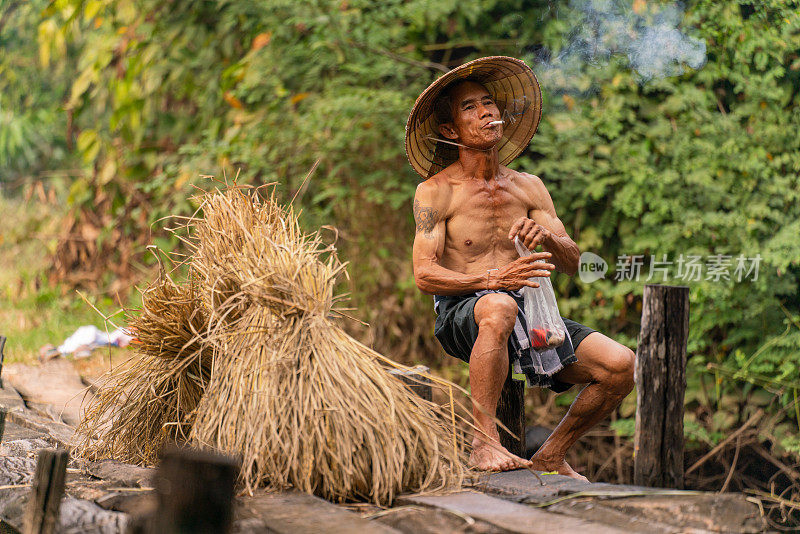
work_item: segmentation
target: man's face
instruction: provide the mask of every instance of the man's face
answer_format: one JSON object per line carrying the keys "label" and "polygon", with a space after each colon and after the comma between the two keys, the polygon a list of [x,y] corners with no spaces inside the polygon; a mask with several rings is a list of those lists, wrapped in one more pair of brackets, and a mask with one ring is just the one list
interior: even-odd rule
{"label": "man's face", "polygon": [[453,123],[440,126],[441,133],[447,137],[467,146],[482,149],[490,148],[500,141],[503,131],[502,124],[489,126],[490,122],[500,120],[500,111],[493,98],[482,85],[474,82],[467,81],[456,86],[452,91],[450,97]]}

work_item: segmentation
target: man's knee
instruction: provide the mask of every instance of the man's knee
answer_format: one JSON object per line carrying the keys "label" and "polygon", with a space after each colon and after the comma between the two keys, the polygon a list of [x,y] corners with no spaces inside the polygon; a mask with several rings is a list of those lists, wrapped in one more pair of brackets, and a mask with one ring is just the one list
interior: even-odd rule
{"label": "man's knee", "polygon": [[615,347],[609,353],[604,366],[607,374],[606,379],[607,383],[618,394],[625,396],[632,391],[634,384],[635,353],[627,347],[615,342]]}
{"label": "man's knee", "polygon": [[481,333],[486,331],[499,337],[507,338],[513,330],[516,320],[518,309],[516,301],[510,296],[502,293],[493,293],[482,296],[475,305],[475,319]]}

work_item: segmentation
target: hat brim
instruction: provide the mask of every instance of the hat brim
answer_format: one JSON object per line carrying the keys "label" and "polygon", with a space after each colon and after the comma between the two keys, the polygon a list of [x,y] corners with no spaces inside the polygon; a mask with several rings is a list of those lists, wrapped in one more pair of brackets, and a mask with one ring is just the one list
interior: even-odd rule
{"label": "hat brim", "polygon": [[458,160],[458,147],[434,140],[440,136],[434,110],[434,103],[443,89],[455,81],[469,80],[481,83],[493,97],[501,112],[504,121],[502,137],[497,146],[500,164],[506,165],[526,149],[538,127],[541,118],[542,100],[539,84],[532,70],[522,60],[504,56],[493,56],[474,60],[458,67],[443,75],[426,88],[415,103],[406,125],[405,147],[408,158],[415,171],[426,180]]}

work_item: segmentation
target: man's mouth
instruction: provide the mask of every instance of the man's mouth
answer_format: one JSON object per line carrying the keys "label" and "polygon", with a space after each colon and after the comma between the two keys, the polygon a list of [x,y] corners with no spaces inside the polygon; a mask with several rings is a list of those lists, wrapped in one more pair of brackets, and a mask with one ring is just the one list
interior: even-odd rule
{"label": "man's mouth", "polygon": [[504,122],[501,120],[496,120],[490,122],[483,126],[484,129],[491,128],[501,125]]}

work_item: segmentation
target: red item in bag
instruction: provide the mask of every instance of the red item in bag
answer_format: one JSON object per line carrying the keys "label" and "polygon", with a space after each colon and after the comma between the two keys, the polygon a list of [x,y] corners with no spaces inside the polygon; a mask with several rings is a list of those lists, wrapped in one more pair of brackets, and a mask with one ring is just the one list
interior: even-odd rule
{"label": "red item in bag", "polygon": [[531,328],[529,331],[530,342],[533,349],[542,349],[559,346],[565,340],[562,332],[545,328]]}

